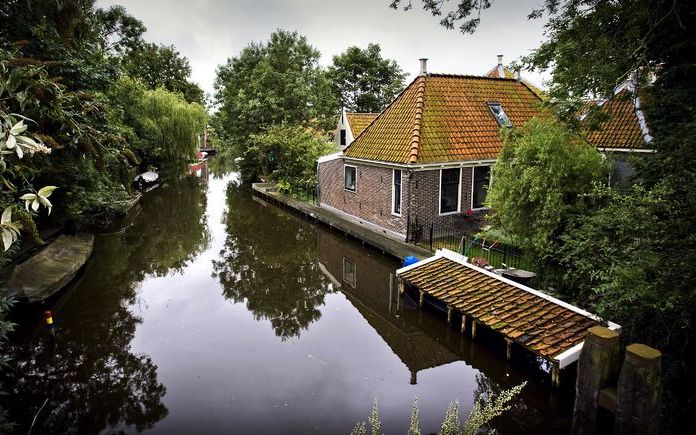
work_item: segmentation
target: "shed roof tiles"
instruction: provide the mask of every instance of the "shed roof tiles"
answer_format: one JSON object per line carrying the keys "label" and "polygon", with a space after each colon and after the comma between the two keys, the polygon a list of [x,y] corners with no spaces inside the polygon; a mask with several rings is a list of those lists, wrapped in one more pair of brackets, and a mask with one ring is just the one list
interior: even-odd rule
{"label": "shed roof tiles", "polygon": [[552,362],[561,355],[583,342],[589,328],[601,324],[601,320],[595,316],[561,301],[462,261],[456,261],[442,254],[442,250],[439,255],[396,272],[398,276],[418,289],[448,305],[527,348],[536,354]]}
{"label": "shed roof tiles", "polygon": [[500,127],[487,103],[500,103],[513,125],[522,125],[534,117],[541,115],[540,98],[523,83],[517,80],[472,76],[431,74],[418,77],[365,129],[345,151],[347,157],[406,164],[437,163],[460,161],[496,159],[501,149]]}
{"label": "shed roof tiles", "polygon": [[646,126],[641,127],[641,121],[642,113],[637,105],[638,101],[634,92],[626,90],[618,93],[602,105],[602,109],[608,117],[605,121],[601,122],[597,129],[586,132],[586,140],[598,148],[606,148],[620,150],[632,150],[646,148],[646,136],[650,137]]}

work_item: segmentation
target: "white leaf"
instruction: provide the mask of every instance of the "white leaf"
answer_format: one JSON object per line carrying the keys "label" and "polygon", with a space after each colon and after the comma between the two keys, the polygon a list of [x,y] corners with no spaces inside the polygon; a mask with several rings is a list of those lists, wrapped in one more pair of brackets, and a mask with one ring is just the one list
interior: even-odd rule
{"label": "white leaf", "polygon": [[41,196],[38,197],[40,198],[38,198],[41,204],[42,204],[50,209],[52,206],[51,202],[46,198]]}
{"label": "white leaf", "polygon": [[50,196],[54,190],[58,188],[57,186],[45,186],[40,189],[39,188],[38,194],[41,198],[42,197],[46,198]]}
{"label": "white leaf", "polygon": [[2,230],[2,235],[4,247],[4,250],[7,251],[10,247],[12,244],[14,240],[12,235],[9,231],[4,228]]}
{"label": "white leaf", "polygon": [[23,151],[21,146],[17,146],[15,149],[18,157],[19,158],[21,159],[23,156]]}
{"label": "white leaf", "polygon": [[3,212],[1,217],[0,218],[0,224],[4,225],[10,223],[11,221],[12,211],[11,207],[7,207]]}
{"label": "white leaf", "polygon": [[10,134],[7,139],[6,142],[6,147],[10,149],[14,148],[16,145],[16,138],[14,135]]}
{"label": "white leaf", "polygon": [[21,200],[30,201],[35,199],[36,198],[36,194],[32,193],[28,193],[23,195],[20,197]]}
{"label": "white leaf", "polygon": [[31,206],[31,207],[34,211],[38,211],[40,204],[39,199],[38,201],[38,197],[37,199],[33,200]]}
{"label": "white leaf", "polygon": [[17,135],[22,133],[27,130],[27,125],[25,125],[23,120],[18,121],[15,125],[11,127],[11,131],[10,129],[12,135]]}

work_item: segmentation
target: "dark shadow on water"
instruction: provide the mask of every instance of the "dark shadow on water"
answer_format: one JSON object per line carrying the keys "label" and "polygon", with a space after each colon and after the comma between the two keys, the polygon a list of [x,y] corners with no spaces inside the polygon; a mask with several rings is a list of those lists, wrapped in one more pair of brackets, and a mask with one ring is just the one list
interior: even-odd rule
{"label": "dark shadow on water", "polygon": [[[201,184],[195,179],[185,178],[146,194],[142,202],[143,211],[127,232],[98,236],[94,256],[78,282],[42,305],[18,306],[11,315],[18,325],[8,344],[8,354],[11,359],[3,384],[8,393],[3,401],[10,414],[10,420],[16,423],[15,433],[27,433],[33,417],[44,403],[32,432],[38,434],[63,433],[95,434],[102,431],[117,432],[130,428],[140,431],[150,428],[169,413],[162,401],[167,389],[157,378],[157,367],[148,355],[132,353],[130,345],[140,320],[128,308],[136,302],[136,286],[148,275],[162,276],[181,270],[208,245],[209,239],[205,219],[206,196]],[[54,342],[49,339],[42,319],[45,308],[53,310],[59,338]]]}

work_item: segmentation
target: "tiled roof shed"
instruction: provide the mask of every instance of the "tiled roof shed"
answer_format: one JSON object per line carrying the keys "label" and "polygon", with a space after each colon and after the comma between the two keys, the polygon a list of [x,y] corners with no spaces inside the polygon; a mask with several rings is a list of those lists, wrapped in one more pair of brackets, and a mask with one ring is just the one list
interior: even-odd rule
{"label": "tiled roof shed", "polygon": [[345,115],[351,130],[351,132],[354,138],[357,138],[379,114],[377,113],[368,113],[350,112],[346,112]]}
{"label": "tiled roof shed", "polygon": [[514,126],[521,126],[534,117],[541,116],[540,98],[519,80],[473,76],[429,74],[417,77],[365,130],[344,152],[345,157],[403,164],[421,164],[496,159],[501,149],[500,127],[489,107],[489,103],[499,103]]}
{"label": "tiled roof shed", "polygon": [[[606,323],[595,315],[538,291],[502,277],[466,262],[466,258],[451,251],[441,250],[432,257],[397,271],[397,276],[426,294],[441,301],[454,309],[499,333],[559,367],[563,368],[577,360],[588,331],[591,327]],[[609,329],[618,329],[619,325],[609,322]]]}

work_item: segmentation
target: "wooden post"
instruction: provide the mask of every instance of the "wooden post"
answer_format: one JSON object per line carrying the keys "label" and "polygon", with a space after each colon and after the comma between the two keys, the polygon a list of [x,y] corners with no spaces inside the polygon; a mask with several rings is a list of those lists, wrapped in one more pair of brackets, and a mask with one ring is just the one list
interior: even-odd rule
{"label": "wooden post", "polygon": [[419,291],[419,308],[421,308],[423,307],[424,299],[424,293],[423,291]]}
{"label": "wooden post", "polygon": [[411,372],[410,370],[410,384],[412,385],[416,385],[417,383],[417,371],[412,370]]}
{"label": "wooden post", "polygon": [[461,333],[464,334],[466,330],[466,315],[462,313],[461,322]]}
{"label": "wooden post", "polygon": [[506,358],[508,361],[511,360],[512,354],[512,340],[506,338],[505,340],[506,342]]}
{"label": "wooden post", "polygon": [[642,344],[632,344],[626,348],[624,363],[620,373],[617,388],[617,407],[614,432],[617,435],[640,434],[651,435],[659,433],[659,420],[661,408],[662,385],[661,364],[662,354],[658,350]]}
{"label": "wooden post", "polygon": [[448,306],[447,324],[450,325],[452,320],[452,316],[453,308],[450,306]]}
{"label": "wooden post", "polygon": [[403,279],[399,277],[398,279],[398,283],[399,295],[401,295],[404,293],[405,289],[404,281]]}
{"label": "wooden post", "polygon": [[598,433],[598,403],[600,391],[613,382],[617,377],[620,365],[620,354],[619,333],[604,327],[597,326],[589,329],[578,362],[576,386],[576,398],[573,416],[572,435],[586,435]]}
{"label": "wooden post", "polygon": [[474,320],[472,320],[471,329],[471,336],[472,340],[476,338],[476,336],[477,322]]}
{"label": "wooden post", "polygon": [[559,364],[553,364],[552,369],[551,376],[552,374],[552,385],[555,389],[560,387],[560,369],[558,365]]}

